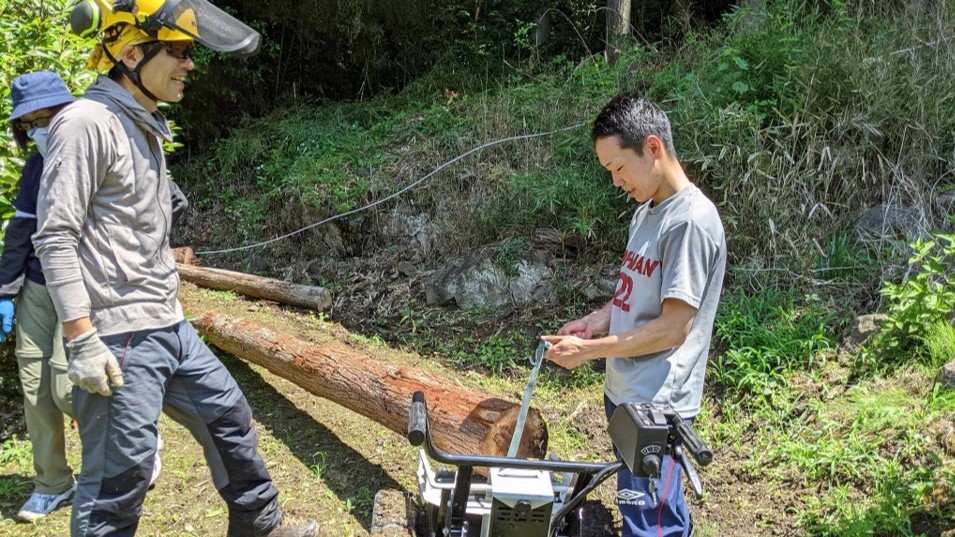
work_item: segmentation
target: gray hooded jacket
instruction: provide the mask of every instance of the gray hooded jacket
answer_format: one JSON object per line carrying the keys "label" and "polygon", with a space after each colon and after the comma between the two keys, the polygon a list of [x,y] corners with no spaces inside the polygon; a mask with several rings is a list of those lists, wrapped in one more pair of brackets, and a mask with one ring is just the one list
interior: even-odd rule
{"label": "gray hooded jacket", "polygon": [[101,336],[171,326],[185,318],[177,298],[179,280],[169,243],[172,212],[162,141],[172,139],[163,116],[147,112],[125,88],[106,77],[100,77],[81,99],[57,113],[50,127],[49,146],[38,199],[38,230],[33,239],[59,319],[64,322],[89,316]]}

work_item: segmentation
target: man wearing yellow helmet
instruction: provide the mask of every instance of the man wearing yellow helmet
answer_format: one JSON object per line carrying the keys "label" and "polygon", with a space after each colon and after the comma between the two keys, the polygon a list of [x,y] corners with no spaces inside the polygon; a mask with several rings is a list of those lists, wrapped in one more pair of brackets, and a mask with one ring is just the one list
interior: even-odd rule
{"label": "man wearing yellow helmet", "polygon": [[278,493],[257,450],[257,440],[248,403],[232,377],[185,320],[177,296],[179,279],[168,241],[172,215],[162,142],[173,140],[157,103],[181,101],[195,41],[222,51],[247,52],[258,46],[259,34],[202,0],[87,0],[74,8],[70,22],[77,33],[96,34],[100,39],[90,60],[91,67],[110,75],[100,77],[79,100],[62,110],[50,124],[48,156],[41,181],[37,232],[33,239],[47,278],[49,292],[68,341],[68,375],[77,387],[72,401],[82,443],[82,468],[73,504],[72,537],[134,536],[156,456],[158,419],[161,410],[185,426],[202,445],[217,489],[229,507],[229,537],[315,537],[319,527],[313,520],[295,521],[279,513]]}

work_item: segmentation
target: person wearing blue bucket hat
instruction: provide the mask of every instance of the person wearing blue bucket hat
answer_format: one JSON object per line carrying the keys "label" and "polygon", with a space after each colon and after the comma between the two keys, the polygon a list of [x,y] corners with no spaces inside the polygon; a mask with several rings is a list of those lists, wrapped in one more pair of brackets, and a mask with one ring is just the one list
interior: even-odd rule
{"label": "person wearing blue bucket hat", "polygon": [[8,120],[20,151],[36,150],[27,160],[20,179],[18,195],[13,202],[15,212],[7,227],[0,262],[0,342],[12,331],[15,313],[17,317],[15,351],[24,398],[24,414],[33,454],[35,472],[33,493],[17,514],[18,519],[29,521],[41,518],[70,500],[75,490],[73,472],[65,457],[64,415],[70,416],[72,384],[67,377],[67,361],[62,341],[62,331],[31,237],[37,228],[37,202],[49,122],[58,111],[75,100],[62,79],[53,72],[41,71],[21,75],[12,81],[11,92],[13,110]]}

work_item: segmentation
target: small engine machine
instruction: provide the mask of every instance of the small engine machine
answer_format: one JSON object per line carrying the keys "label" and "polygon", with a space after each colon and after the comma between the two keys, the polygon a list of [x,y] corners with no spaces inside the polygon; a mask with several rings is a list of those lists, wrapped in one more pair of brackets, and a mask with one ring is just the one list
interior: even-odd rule
{"label": "small engine machine", "polygon": [[[703,467],[712,461],[712,455],[687,422],[671,409],[653,405],[621,404],[612,415],[608,429],[613,443],[623,460],[603,463],[590,463],[452,454],[437,449],[432,442],[424,393],[415,392],[410,409],[408,438],[412,445],[420,447],[417,477],[421,501],[415,532],[417,537],[578,537],[585,535],[586,515],[581,507],[587,495],[626,464],[634,475],[659,478],[664,454],[669,454],[682,465],[695,493],[702,498],[702,485],[687,452]],[[472,472],[475,467],[489,468],[486,478]],[[434,469],[432,461],[449,466],[454,469]]]}

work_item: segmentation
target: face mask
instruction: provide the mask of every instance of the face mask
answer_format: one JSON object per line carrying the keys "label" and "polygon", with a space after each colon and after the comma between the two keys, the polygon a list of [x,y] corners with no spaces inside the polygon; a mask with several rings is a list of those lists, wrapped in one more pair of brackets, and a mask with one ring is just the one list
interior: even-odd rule
{"label": "face mask", "polygon": [[35,143],[40,154],[45,157],[47,152],[48,127],[42,127],[40,128],[32,128],[27,131],[27,136]]}

